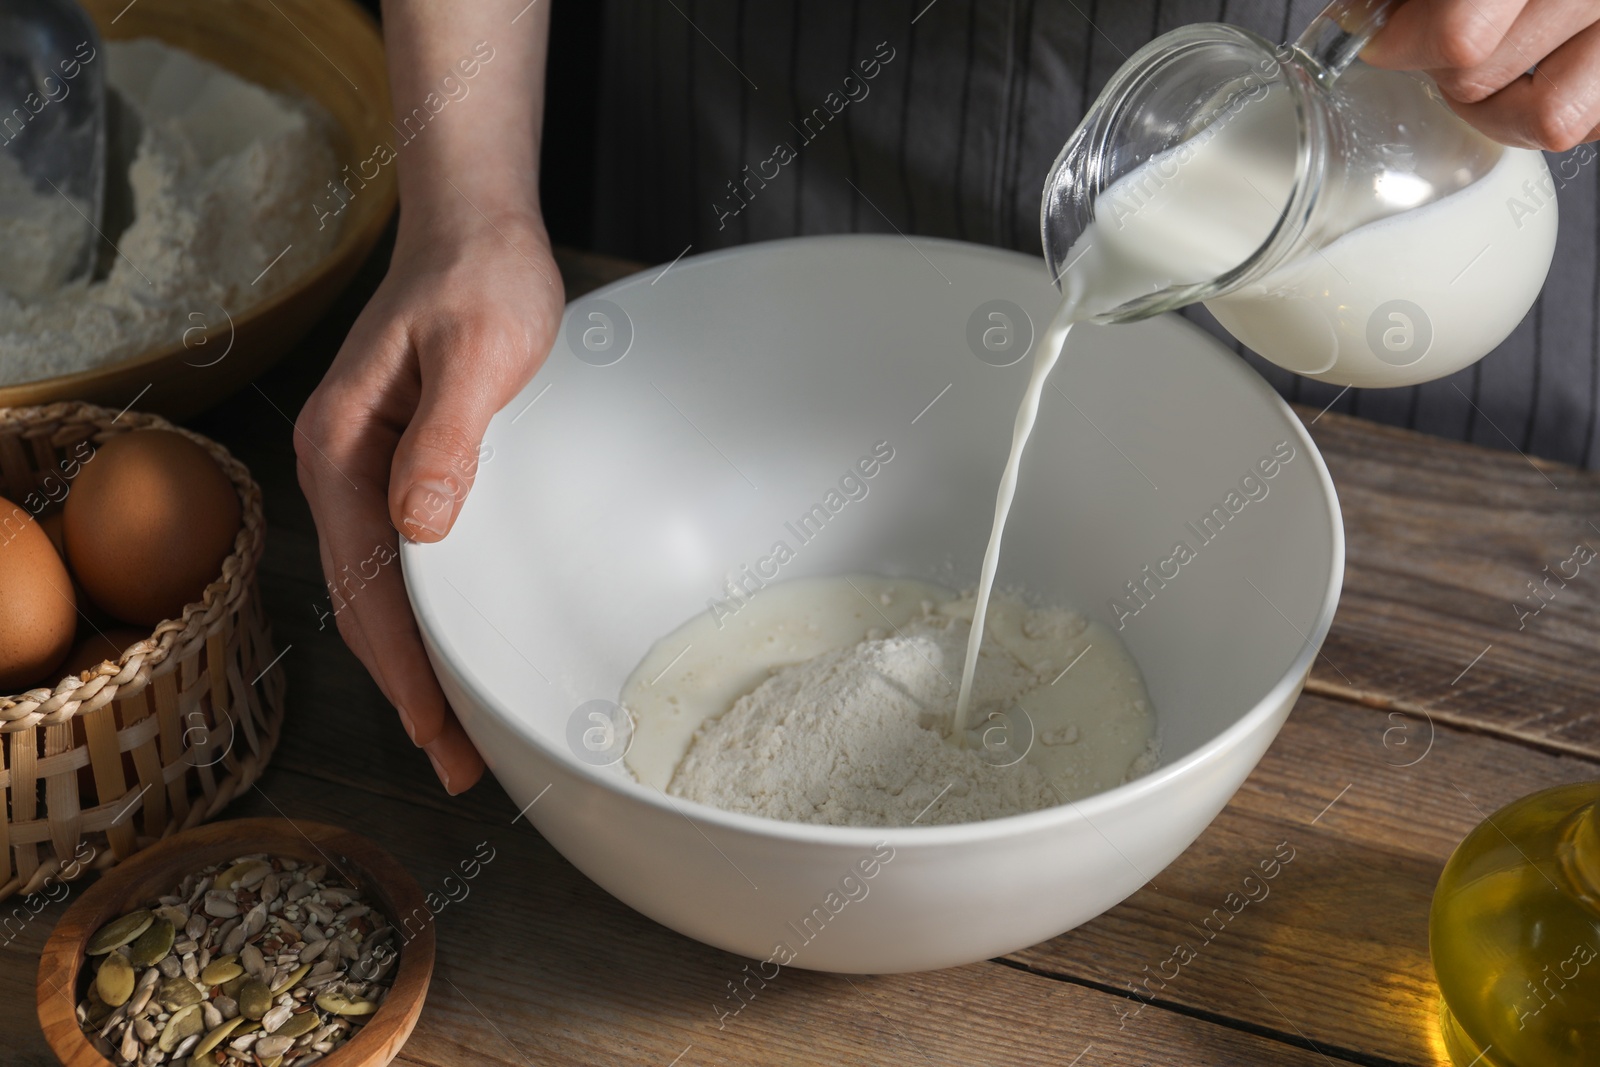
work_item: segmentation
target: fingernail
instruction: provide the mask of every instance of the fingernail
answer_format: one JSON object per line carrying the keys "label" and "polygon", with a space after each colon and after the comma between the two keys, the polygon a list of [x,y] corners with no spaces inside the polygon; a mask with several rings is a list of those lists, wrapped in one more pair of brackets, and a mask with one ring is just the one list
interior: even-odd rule
{"label": "fingernail", "polygon": [[430,747],[424,747],[424,751],[433,767],[437,775],[447,792],[454,796],[454,792],[451,787],[448,773]]}
{"label": "fingernail", "polygon": [[456,501],[454,496],[447,487],[437,482],[425,481],[414,484],[405,497],[402,518],[403,532],[425,533],[442,538],[447,531]]}
{"label": "fingernail", "polygon": [[416,731],[414,723],[412,718],[405,708],[397,705],[396,708],[404,728],[413,744],[417,745]]}

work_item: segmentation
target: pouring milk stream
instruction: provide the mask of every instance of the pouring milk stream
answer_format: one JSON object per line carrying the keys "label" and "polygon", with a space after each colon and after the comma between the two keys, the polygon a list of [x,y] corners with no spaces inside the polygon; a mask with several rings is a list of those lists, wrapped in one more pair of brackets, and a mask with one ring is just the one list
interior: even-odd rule
{"label": "pouring milk stream", "polygon": [[1367,387],[1411,385],[1451,374],[1487,354],[1521,322],[1541,288],[1553,255],[1558,214],[1542,154],[1494,144],[1450,112],[1427,77],[1366,67],[1355,58],[1394,6],[1390,0],[1335,0],[1292,46],[1279,48],[1238,28],[1214,24],[1184,27],[1147,44],[1116,74],[1060,155],[1047,181],[1041,215],[1045,253],[1062,293],[1062,303],[1041,337],[1014,429],[983,564],[951,736],[966,737],[972,683],[1007,516],[1045,382],[1079,322],[1127,322],[1202,300],[1232,335],[1280,366],[1333,384]]}

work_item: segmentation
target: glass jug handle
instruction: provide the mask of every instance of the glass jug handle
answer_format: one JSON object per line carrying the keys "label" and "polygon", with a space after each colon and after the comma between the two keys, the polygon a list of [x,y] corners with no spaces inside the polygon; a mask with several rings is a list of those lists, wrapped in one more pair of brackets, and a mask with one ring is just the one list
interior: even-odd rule
{"label": "glass jug handle", "polygon": [[1321,84],[1328,85],[1338,78],[1384,24],[1400,0],[1333,0],[1307,27],[1293,45],[1294,58]]}

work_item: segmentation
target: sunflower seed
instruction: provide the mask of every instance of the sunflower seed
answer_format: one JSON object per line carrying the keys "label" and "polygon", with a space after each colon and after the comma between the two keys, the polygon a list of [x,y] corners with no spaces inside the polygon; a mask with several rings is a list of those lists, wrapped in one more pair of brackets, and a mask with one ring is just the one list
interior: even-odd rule
{"label": "sunflower seed", "polygon": [[221,951],[226,954],[237,954],[245,943],[246,934],[241,924],[235,923],[221,938]]}
{"label": "sunflower seed", "polygon": [[119,1049],[121,1057],[126,1061],[133,1061],[137,1059],[142,1051],[139,1035],[134,1028],[130,1027],[124,1033]]}
{"label": "sunflower seed", "polygon": [[209,896],[204,903],[205,914],[220,918],[229,918],[239,915],[238,905],[229,900]]}
{"label": "sunflower seed", "polygon": [[101,1037],[107,1037],[121,1025],[126,1016],[126,1007],[122,1008],[111,1009],[109,1014],[105,1016],[100,1026],[99,1033]]}
{"label": "sunflower seed", "polygon": [[277,1005],[266,1012],[260,1020],[264,1031],[274,1033],[290,1018],[292,1011],[290,1007],[283,1005]]}
{"label": "sunflower seed", "polygon": [[253,1050],[256,1056],[264,1060],[279,1056],[286,1052],[292,1044],[292,1038],[275,1035],[264,1037],[257,1041]]}

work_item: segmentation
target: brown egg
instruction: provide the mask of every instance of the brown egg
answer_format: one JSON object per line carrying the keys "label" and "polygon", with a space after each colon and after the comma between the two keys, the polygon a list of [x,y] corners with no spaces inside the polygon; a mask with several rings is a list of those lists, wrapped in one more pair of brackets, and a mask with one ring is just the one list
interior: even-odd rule
{"label": "brown egg", "polygon": [[241,522],[241,507],[235,487],[205,449],[178,433],[166,430],[141,430],[108,438],[82,467],[63,508],[64,537],[71,569],[91,599],[115,617],[129,623],[152,626],[164,619],[180,617],[184,606],[201,598],[207,585],[220,577],[222,561],[230,554]]}
{"label": "brown egg", "polygon": [[66,558],[62,513],[60,509],[56,509],[42,514],[38,518],[38,522],[63,560]]}
{"label": "brown egg", "polygon": [[0,497],[0,692],[14,692],[37,683],[59,665],[71,646],[77,615],[72,583],[66,569],[40,524],[22,508]]}

